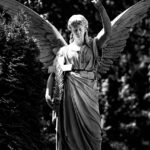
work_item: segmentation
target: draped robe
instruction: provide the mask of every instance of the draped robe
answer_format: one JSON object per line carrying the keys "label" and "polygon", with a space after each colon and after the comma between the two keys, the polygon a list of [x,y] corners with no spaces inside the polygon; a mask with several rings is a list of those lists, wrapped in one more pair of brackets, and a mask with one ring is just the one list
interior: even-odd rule
{"label": "draped robe", "polygon": [[101,132],[100,119],[99,106],[98,99],[99,93],[97,85],[97,80],[95,80],[94,70],[95,66],[95,51],[96,47],[93,44],[93,40],[87,45],[83,45],[79,51],[75,50],[72,46],[63,47],[60,54],[65,58],[65,64],[73,64],[73,70],[65,73],[64,80],[64,90],[63,99],[61,103],[59,119],[58,126],[58,150],[101,150]]}

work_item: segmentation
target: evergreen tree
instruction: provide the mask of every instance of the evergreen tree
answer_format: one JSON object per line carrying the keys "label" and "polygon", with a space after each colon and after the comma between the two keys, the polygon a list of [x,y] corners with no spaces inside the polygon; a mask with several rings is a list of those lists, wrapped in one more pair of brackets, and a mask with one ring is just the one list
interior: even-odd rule
{"label": "evergreen tree", "polygon": [[0,24],[0,48],[1,46],[0,55],[0,149],[7,150],[41,150],[43,146],[43,140],[41,134],[42,126],[41,122],[42,112],[42,104],[44,93],[44,81],[42,69],[42,65],[37,58],[39,54],[39,50],[33,38],[28,36],[28,29],[30,25],[30,22],[27,16],[21,11],[14,18],[10,19],[10,17],[5,17],[4,13],[1,13]]}

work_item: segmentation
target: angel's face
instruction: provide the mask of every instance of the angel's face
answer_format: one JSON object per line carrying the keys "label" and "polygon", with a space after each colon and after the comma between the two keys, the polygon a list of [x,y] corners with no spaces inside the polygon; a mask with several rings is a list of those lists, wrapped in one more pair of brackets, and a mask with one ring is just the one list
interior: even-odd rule
{"label": "angel's face", "polygon": [[80,24],[76,26],[72,26],[71,31],[72,32],[74,41],[80,42],[80,43],[84,42],[84,40],[86,29],[83,25]]}

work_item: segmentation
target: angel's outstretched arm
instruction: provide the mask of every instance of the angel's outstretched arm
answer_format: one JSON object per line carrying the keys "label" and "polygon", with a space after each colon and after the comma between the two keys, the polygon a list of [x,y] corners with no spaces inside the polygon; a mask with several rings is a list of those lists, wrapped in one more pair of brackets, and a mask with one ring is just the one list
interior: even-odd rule
{"label": "angel's outstretched arm", "polygon": [[103,34],[100,34],[101,32],[97,35],[96,40],[96,42],[98,49],[101,49],[105,43],[109,38],[111,34],[111,23],[108,15],[105,9],[100,0],[93,0],[92,2],[98,11],[101,17],[104,30]]}

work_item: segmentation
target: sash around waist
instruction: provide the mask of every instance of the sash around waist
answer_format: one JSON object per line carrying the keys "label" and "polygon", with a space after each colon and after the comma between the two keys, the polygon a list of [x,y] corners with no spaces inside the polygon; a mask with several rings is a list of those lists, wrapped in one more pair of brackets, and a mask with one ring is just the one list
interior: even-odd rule
{"label": "sash around waist", "polygon": [[89,70],[73,70],[70,72],[75,73],[76,73],[80,75],[81,77],[93,80],[94,78],[95,80],[95,73],[93,71]]}

